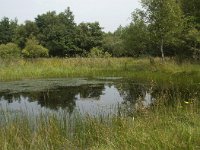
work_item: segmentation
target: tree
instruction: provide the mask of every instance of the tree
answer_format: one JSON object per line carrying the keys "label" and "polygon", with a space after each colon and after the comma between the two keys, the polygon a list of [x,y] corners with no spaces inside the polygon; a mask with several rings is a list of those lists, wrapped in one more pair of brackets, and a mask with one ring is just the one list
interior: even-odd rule
{"label": "tree", "polygon": [[83,53],[89,53],[92,48],[97,47],[102,47],[103,33],[99,23],[97,22],[93,22],[95,23],[80,23],[77,28],[77,34],[76,39],[77,45],[80,49],[80,52]]}
{"label": "tree", "polygon": [[198,0],[180,0],[181,2],[182,9],[184,13],[185,16],[190,18],[190,21],[192,21],[198,29],[199,31],[200,29],[200,14],[199,16],[200,12],[200,1]]}
{"label": "tree", "polygon": [[13,42],[13,39],[16,27],[17,27],[17,20],[9,20],[9,18],[4,17],[0,22],[0,44],[6,44],[10,42]]}
{"label": "tree", "polygon": [[51,56],[57,56],[64,57],[67,55],[72,56],[76,54],[77,47],[75,42],[76,30],[76,25],[74,22],[74,17],[72,13],[68,7],[65,11],[57,15],[55,11],[40,15],[36,18],[36,23],[39,29],[39,33],[38,38],[41,44],[48,48],[50,50],[49,52]]}
{"label": "tree", "polygon": [[141,11],[141,10],[137,10],[132,14],[133,20],[128,26],[124,28],[123,37],[122,35],[123,42],[126,52],[127,55],[129,56],[133,56],[137,57],[143,55],[147,53],[147,49],[149,40],[149,36],[148,27],[146,23],[145,24],[144,16],[144,12]]}
{"label": "tree", "polygon": [[104,51],[109,53],[113,55],[112,56],[118,57],[125,56],[125,51],[122,38],[121,39],[121,35],[114,33],[108,32],[110,33],[104,33],[103,38],[103,43],[102,48],[103,46]]}
{"label": "tree", "polygon": [[183,23],[183,16],[181,8],[179,2],[176,0],[142,0],[142,4],[144,9],[146,10],[147,18],[149,25],[149,30],[151,34],[152,40],[156,40],[157,44],[158,42],[160,46],[161,55],[162,53],[162,57],[164,60],[164,45],[168,43],[176,43],[178,42],[178,38],[180,35],[182,31]]}
{"label": "tree", "polygon": [[185,0],[180,0],[181,2],[182,9],[184,13],[185,22],[184,31],[182,39],[184,43],[182,49],[184,49],[186,53],[187,58],[190,57],[197,59],[200,59],[200,14],[200,1],[196,0],[189,0],[191,1]]}
{"label": "tree", "polygon": [[25,46],[25,44],[28,38],[31,38],[29,37],[33,36],[37,37],[39,33],[39,30],[35,22],[29,21],[25,21],[25,24],[19,25],[16,29],[15,36],[14,34],[14,39],[15,43],[17,43],[20,48],[23,49]]}
{"label": "tree", "polygon": [[194,26],[193,28],[191,27],[189,28],[187,28],[186,32],[183,37],[183,42],[184,40],[183,47],[183,48],[185,51],[184,55],[188,58],[188,57],[193,58],[197,60],[200,60],[200,31],[198,31]]}
{"label": "tree", "polygon": [[127,56],[126,50],[125,49],[124,42],[122,36],[124,33],[124,27],[123,27],[120,25],[114,33],[108,32],[109,33],[104,33],[103,40],[103,47],[104,51],[109,53],[113,55],[111,56],[120,57]]}

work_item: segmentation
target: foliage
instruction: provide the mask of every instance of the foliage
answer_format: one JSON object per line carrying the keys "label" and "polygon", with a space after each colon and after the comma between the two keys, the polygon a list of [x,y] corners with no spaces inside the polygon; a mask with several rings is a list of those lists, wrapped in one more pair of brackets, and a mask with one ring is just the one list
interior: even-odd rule
{"label": "foliage", "polygon": [[15,33],[15,30],[17,26],[17,20],[9,20],[9,18],[5,17],[0,21],[0,44],[6,44],[12,42],[13,42],[13,38]]}
{"label": "foliage", "polygon": [[128,26],[124,29],[123,35],[122,37],[124,46],[126,51],[126,55],[131,56],[138,57],[147,53],[148,44],[149,40],[149,33],[147,24],[145,23],[144,16],[143,12],[139,10],[137,10],[132,14],[133,16],[133,22]]}
{"label": "foliage", "polygon": [[27,40],[26,45],[22,52],[23,56],[27,58],[34,58],[43,57],[47,57],[49,56],[48,51],[48,49],[47,49],[41,45],[39,45],[37,40],[33,37],[32,38]]}
{"label": "foliage", "polygon": [[17,44],[21,49],[25,48],[27,40],[34,36],[41,45],[49,49],[49,55],[54,57],[69,57],[82,56],[80,57],[88,56],[92,48],[97,47],[110,54],[115,57],[138,57],[146,55],[155,56],[164,56],[188,59],[192,59],[199,60],[199,56],[200,44],[199,40],[200,32],[200,19],[199,15],[200,5],[200,1],[194,0],[190,1],[186,0],[141,0],[142,9],[136,9],[132,14],[132,20],[130,24],[125,27],[120,26],[117,30],[112,33],[111,32],[105,33],[101,30],[103,29],[98,22],[92,22],[76,24],[74,20],[74,16],[69,7],[63,12],[57,13],[54,11],[45,13],[37,16],[34,21],[27,21],[23,24],[19,25],[16,20],[11,20],[5,17],[0,20],[0,44],[6,44],[12,42]]}
{"label": "foliage", "polygon": [[155,40],[159,47],[160,44],[160,48],[163,59],[164,57],[164,45],[171,43],[171,44],[179,42],[178,38],[179,38],[181,31],[182,33],[183,23],[183,16],[181,8],[179,3],[175,0],[142,0],[143,7],[146,11],[147,16],[147,20],[149,24],[150,32],[152,37],[151,39]]}
{"label": "foliage", "polygon": [[108,58],[112,56],[107,52],[102,52],[104,51],[98,48],[99,47],[95,47],[91,49],[90,53],[88,53],[88,57],[93,58]]}
{"label": "foliage", "polygon": [[192,1],[184,0],[180,0],[183,12],[184,12],[185,17],[192,19],[192,22],[199,31],[200,29],[200,15],[199,17],[200,11],[200,1],[196,0],[190,0]]}
{"label": "foliage", "polygon": [[19,58],[20,56],[20,50],[18,46],[16,44],[12,43],[7,43],[9,44],[1,44],[0,47],[0,58],[6,59],[15,58]]}
{"label": "foliage", "polygon": [[19,25],[16,29],[14,37],[15,44],[16,42],[20,48],[23,49],[25,46],[27,39],[31,37],[32,36],[38,37],[37,36],[39,32],[39,30],[35,22],[29,21],[25,21],[25,24]]}
{"label": "foliage", "polygon": [[114,33],[108,32],[110,33],[105,33],[103,37],[103,44],[102,46],[105,51],[111,54],[115,57],[119,57],[126,56],[126,52],[124,46],[122,38],[123,28],[120,26]]}
{"label": "foliage", "polygon": [[82,54],[83,53],[87,53],[86,54],[90,52],[90,50],[94,47],[101,47],[102,45],[103,34],[102,29],[97,21],[93,23],[80,23],[77,27],[77,32],[76,39],[77,45],[80,49]]}
{"label": "foliage", "polygon": [[75,43],[76,29],[76,25],[74,21],[74,17],[72,13],[69,8],[63,12],[56,14],[56,12],[49,12],[45,14],[39,15],[38,16],[35,21],[36,21],[36,24],[39,29],[39,33],[38,38],[41,44],[48,48],[50,56],[56,56],[65,57],[66,55],[71,56],[73,56],[77,53],[75,52],[79,49]]}

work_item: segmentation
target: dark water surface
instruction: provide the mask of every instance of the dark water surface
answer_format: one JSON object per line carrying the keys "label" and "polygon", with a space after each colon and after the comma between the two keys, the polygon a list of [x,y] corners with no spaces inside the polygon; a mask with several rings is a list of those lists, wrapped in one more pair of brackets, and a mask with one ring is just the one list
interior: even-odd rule
{"label": "dark water surface", "polygon": [[112,115],[117,114],[121,111],[128,113],[132,113],[135,108],[140,104],[144,107],[149,107],[159,98],[163,96],[168,100],[166,105],[173,105],[176,101],[180,101],[184,103],[191,100],[194,96],[200,98],[199,91],[200,88],[199,85],[182,86],[180,85],[159,85],[152,83],[139,83],[133,80],[123,79],[114,79],[111,78],[107,79],[100,79],[96,80],[82,79],[57,79],[35,80],[29,80],[10,82],[0,82],[0,109],[4,111],[9,111],[16,112],[20,111],[32,114],[40,114],[41,112],[54,113],[58,113],[63,111],[67,111],[69,115],[76,113],[94,115]]}

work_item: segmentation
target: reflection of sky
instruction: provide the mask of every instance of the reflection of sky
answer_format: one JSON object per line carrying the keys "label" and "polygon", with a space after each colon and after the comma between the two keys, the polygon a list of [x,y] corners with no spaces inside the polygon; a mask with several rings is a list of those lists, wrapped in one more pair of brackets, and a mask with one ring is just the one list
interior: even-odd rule
{"label": "reflection of sky", "polygon": [[[77,112],[77,111],[82,114],[88,114],[92,115],[99,114],[101,115],[110,114],[116,113],[117,110],[115,109],[118,105],[120,103],[124,100],[123,99],[120,95],[117,89],[113,86],[109,87],[107,86],[106,85],[102,95],[101,94],[98,100],[96,99],[98,98],[82,98],[79,93],[73,98],[76,99],[76,107],[74,111]],[[40,114],[41,112],[44,113],[54,113],[56,114],[61,113],[66,110],[64,110],[60,108],[57,110],[52,110],[46,107],[41,107],[41,106],[37,101],[31,102],[30,102],[28,97],[20,96],[20,98],[16,100],[15,99],[10,103],[4,99],[4,97],[3,96],[0,100],[0,105],[3,110],[7,110],[9,111],[16,112],[21,111],[33,114],[34,115]]]}
{"label": "reflection of sky", "polygon": [[82,114],[96,115],[97,114],[106,115],[110,114],[109,115],[114,113],[115,115],[117,112],[116,108],[122,101],[123,103],[123,99],[120,95],[117,89],[113,86],[110,87],[106,86],[105,85],[105,90],[103,91],[103,95],[100,96],[99,100],[92,100],[91,98],[87,98],[83,99],[79,96],[81,95],[77,95],[77,99],[76,104],[77,108],[80,112]]}
{"label": "reflection of sky", "polygon": [[0,105],[2,109],[7,111],[18,112],[22,111],[27,113],[36,114],[36,115],[41,113],[42,112],[52,112],[54,111],[50,109],[45,107],[41,107],[38,103],[37,101],[31,102],[28,101],[29,98],[27,97],[20,96],[20,99],[15,101],[15,100],[11,103],[7,102],[9,101],[4,100],[4,99],[2,96],[0,103]]}
{"label": "reflection of sky", "polygon": [[147,107],[153,103],[155,99],[152,97],[151,93],[146,92],[143,103],[144,106]]}

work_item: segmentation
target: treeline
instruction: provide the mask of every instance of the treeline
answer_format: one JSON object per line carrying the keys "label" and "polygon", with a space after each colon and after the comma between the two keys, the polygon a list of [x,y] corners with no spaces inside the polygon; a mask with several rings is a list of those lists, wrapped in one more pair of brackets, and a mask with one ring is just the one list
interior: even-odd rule
{"label": "treeline", "polygon": [[77,25],[74,20],[74,16],[68,7],[65,11],[58,14],[54,11],[43,14],[36,17],[34,21],[26,21],[24,24],[18,25],[17,20],[11,20],[5,17],[0,22],[0,56],[5,57],[17,49],[16,45],[19,47],[18,49],[24,57],[29,57],[33,58],[38,57],[48,57],[46,56],[55,57],[53,56],[62,57],[87,56],[91,52],[92,48],[94,51],[100,49],[102,46],[103,36],[103,32],[98,22],[90,23],[81,23]]}
{"label": "treeline", "polygon": [[0,22],[0,56],[5,57],[17,55],[21,56],[34,58],[37,57],[74,57],[79,56],[86,57],[84,56],[95,57],[110,57],[108,56],[121,57],[159,56],[164,58],[166,56],[171,57],[195,59],[200,59],[200,1],[194,0],[189,1],[187,0],[141,0],[142,8],[135,10],[132,14],[132,21],[128,26],[124,27],[120,26],[114,33],[104,33],[98,22],[90,23],[84,23],[76,24],[74,20],[74,16],[69,7],[65,11],[58,14],[54,11],[37,16],[34,21],[27,21],[23,24],[19,25],[16,20],[11,20],[8,18],[3,18]]}
{"label": "treeline", "polygon": [[128,26],[124,27],[120,27],[113,33],[109,33],[105,35],[104,40],[104,44],[106,50],[114,56],[132,56],[136,57],[141,56],[159,56],[164,58],[166,56],[170,57],[196,59],[200,59],[200,0],[141,0],[142,8],[135,10],[132,14],[132,22]]}

